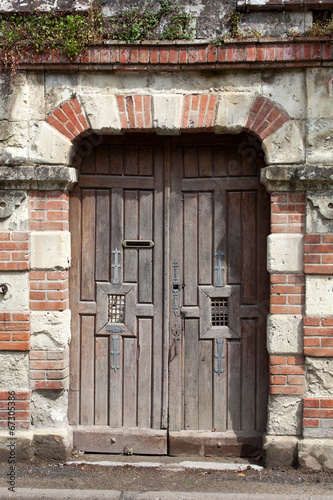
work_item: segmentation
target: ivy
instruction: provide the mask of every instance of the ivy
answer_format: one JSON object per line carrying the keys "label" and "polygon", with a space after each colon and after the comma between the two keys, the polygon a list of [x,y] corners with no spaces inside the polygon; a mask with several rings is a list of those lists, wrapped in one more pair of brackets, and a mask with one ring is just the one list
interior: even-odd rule
{"label": "ivy", "polygon": [[56,51],[73,59],[90,45],[103,43],[105,39],[118,40],[130,42],[158,39],[162,40],[191,39],[193,31],[191,24],[193,16],[182,9],[176,0],[160,0],[158,6],[149,1],[144,9],[138,8],[124,11],[117,15],[108,18],[102,15],[102,7],[98,0],[93,0],[89,10],[85,11],[64,13],[54,11],[46,12],[35,11],[29,14],[18,13],[7,16],[0,16],[0,63],[3,68],[15,73],[22,56],[28,52]]}

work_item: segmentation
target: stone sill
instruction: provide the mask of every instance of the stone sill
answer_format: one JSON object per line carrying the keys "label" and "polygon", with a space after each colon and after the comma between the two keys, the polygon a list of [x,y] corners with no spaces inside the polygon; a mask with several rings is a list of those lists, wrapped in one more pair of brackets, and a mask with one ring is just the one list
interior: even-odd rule
{"label": "stone sill", "polygon": [[306,165],[275,165],[264,167],[261,171],[261,180],[268,192],[279,191],[293,191],[316,190],[331,190],[333,187],[333,165]]}
{"label": "stone sill", "polygon": [[39,166],[22,166],[0,167],[0,189],[8,189],[39,190],[71,190],[77,181],[78,178],[76,169],[71,167],[61,166],[37,165]]}

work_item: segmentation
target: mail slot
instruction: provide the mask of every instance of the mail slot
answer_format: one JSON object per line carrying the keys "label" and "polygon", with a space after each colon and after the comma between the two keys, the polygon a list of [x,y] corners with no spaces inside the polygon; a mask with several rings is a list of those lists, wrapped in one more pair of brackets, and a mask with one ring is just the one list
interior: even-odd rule
{"label": "mail slot", "polygon": [[154,246],[154,242],[151,240],[124,240],[122,243],[123,247],[128,248],[151,248]]}

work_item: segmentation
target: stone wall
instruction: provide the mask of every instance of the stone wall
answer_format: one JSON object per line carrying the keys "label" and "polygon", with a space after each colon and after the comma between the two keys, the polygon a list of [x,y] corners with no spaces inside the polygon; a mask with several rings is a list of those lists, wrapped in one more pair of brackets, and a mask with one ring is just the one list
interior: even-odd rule
{"label": "stone wall", "polygon": [[[6,285],[0,297],[0,406],[5,410],[9,391],[15,391],[21,457],[30,458],[34,455],[64,459],[71,444],[71,431],[67,421],[69,373],[70,316],[68,271],[71,259],[69,225],[69,191],[76,182],[75,165],[70,164],[76,150],[81,156],[92,150],[94,144],[87,134],[118,134],[142,131],[166,135],[205,131],[236,134],[244,130],[261,139],[267,166],[262,172],[262,180],[271,196],[271,234],[268,239],[268,269],[271,275],[270,313],[267,328],[267,346],[270,357],[270,393],[265,451],[267,464],[293,464],[297,459],[304,467],[332,467],[329,439],[333,437],[332,416],[333,387],[332,368],[333,313],[332,308],[333,213],[332,206],[332,107],[333,51],[331,45],[304,40],[294,44],[271,41],[257,43],[235,42],[217,48],[200,43],[128,46],[112,45],[91,48],[74,63],[45,54],[23,62],[14,84],[1,74],[0,131],[1,135],[0,152],[0,284]],[[6,410],[0,414],[0,448],[6,456],[7,419]]]}

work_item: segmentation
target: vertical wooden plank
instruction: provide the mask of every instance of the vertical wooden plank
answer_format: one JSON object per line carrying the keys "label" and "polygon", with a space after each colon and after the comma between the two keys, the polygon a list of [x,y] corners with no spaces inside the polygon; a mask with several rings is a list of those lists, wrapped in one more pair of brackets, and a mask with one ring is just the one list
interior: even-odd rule
{"label": "vertical wooden plank", "polygon": [[[134,190],[126,190],[124,193],[124,225],[125,239],[138,239],[138,191]],[[137,249],[126,248],[124,251],[124,282],[137,282],[138,272],[138,253]]]}
{"label": "vertical wooden plank", "polygon": [[199,359],[198,353],[199,349],[198,342],[198,319],[185,319],[184,344],[184,403],[185,407],[184,414],[184,428],[189,430],[192,429],[194,430],[199,429]]}
{"label": "vertical wooden plank", "polygon": [[100,174],[102,175],[109,174],[109,146],[107,145],[101,145],[96,148],[96,174]]}
{"label": "vertical wooden plank", "polygon": [[213,425],[213,382],[212,378],[213,374],[212,372],[213,366],[212,340],[200,341],[199,342],[199,425],[199,429],[212,431]]}
{"label": "vertical wooden plank", "polygon": [[213,149],[213,162],[214,176],[217,177],[224,177],[227,175],[227,171],[226,156],[222,148],[220,147],[216,147],[214,148]]}
{"label": "vertical wooden plank", "polygon": [[111,336],[109,340],[109,346],[108,350],[109,354],[109,408],[110,406],[109,415],[109,426],[117,428],[123,426],[123,382],[124,360],[124,345],[123,338],[119,335],[117,341],[118,351],[120,354],[118,357],[118,363],[119,369],[115,370],[114,368],[114,355],[111,354],[114,344]]}
{"label": "vertical wooden plank", "polygon": [[108,380],[109,376],[108,367],[108,338],[96,338],[95,353],[95,425],[108,425],[108,402],[109,398],[108,389]]}
{"label": "vertical wooden plank", "polygon": [[173,146],[170,153],[170,166],[172,167],[170,175],[170,210],[169,259],[166,261],[168,266],[168,281],[165,288],[165,294],[168,298],[169,306],[167,323],[169,327],[168,331],[169,337],[169,396],[170,400],[169,405],[169,430],[180,430],[184,428],[184,387],[183,364],[183,338],[177,342],[177,351],[175,351],[173,342],[172,329],[174,324],[181,325],[179,314],[175,317],[172,310],[172,288],[173,270],[172,263],[176,260],[178,264],[178,273],[180,284],[183,280],[183,214],[181,198],[182,194],[180,190],[181,182],[183,175],[183,152],[179,143],[180,139],[176,139],[172,140]]}
{"label": "vertical wooden plank", "polygon": [[198,152],[197,148],[193,148],[187,147],[183,149],[184,159],[184,173],[185,177],[198,177]]}
{"label": "vertical wooden plank", "polygon": [[198,148],[199,173],[200,177],[211,177],[213,174],[212,150],[212,149],[207,147]]}
{"label": "vertical wooden plank", "polygon": [[256,164],[255,159],[260,152],[256,147],[257,143],[254,140],[253,144],[249,143],[244,145],[241,149],[242,153],[242,160],[241,158],[243,176],[254,176],[259,175]]}
{"label": "vertical wooden plank", "polygon": [[96,281],[110,281],[110,191],[99,189],[95,191],[97,196],[96,201]]}
{"label": "vertical wooden plank", "polygon": [[199,277],[199,285],[210,285],[212,278],[212,259],[213,251],[212,247],[213,241],[213,233],[212,229],[213,221],[213,193],[207,192],[209,193],[199,193],[198,208],[198,255]]}
{"label": "vertical wooden plank", "polygon": [[226,341],[228,349],[228,403],[227,426],[227,430],[241,430],[241,344],[237,341]]}
{"label": "vertical wooden plank", "polygon": [[256,354],[256,320],[241,320],[242,330],[242,430],[255,430],[256,402],[256,368],[255,364]]}
{"label": "vertical wooden plank", "polygon": [[93,149],[90,151],[82,151],[82,155],[81,172],[84,175],[95,174],[95,148],[91,148]]}
{"label": "vertical wooden plank", "polygon": [[138,147],[136,146],[127,146],[124,150],[125,168],[125,175],[137,175],[138,173]]}
{"label": "vertical wooden plank", "polygon": [[69,408],[68,412],[70,425],[79,425],[80,370],[80,320],[78,308],[78,303],[80,299],[80,278],[81,270],[80,266],[81,260],[81,191],[77,185],[70,194],[69,215],[70,213],[69,228],[71,235],[71,245],[73,260],[70,268],[69,281],[69,293],[71,316],[71,333],[70,356],[70,375],[69,398]]}
{"label": "vertical wooden plank", "polygon": [[[153,248],[147,249],[138,249],[139,256],[138,259],[139,260],[138,275],[138,301],[141,303],[152,303],[152,280],[153,264],[152,260]],[[153,211],[153,192],[142,190],[139,194],[139,239],[152,240]]]}
{"label": "vertical wooden plank", "polygon": [[81,396],[80,415],[80,425],[94,425],[94,317],[90,316],[83,316],[81,319],[81,388],[80,392]]}
{"label": "vertical wooden plank", "polygon": [[[111,246],[110,251],[120,250],[121,254],[119,257],[119,262],[121,266],[118,272],[119,278],[119,282],[122,283],[123,279],[124,250],[122,246],[124,226],[124,208],[123,189],[119,188],[112,188],[111,203]],[[114,261],[114,257],[111,252],[109,256],[109,262]],[[112,277],[113,279],[113,273],[111,273]]]}
{"label": "vertical wooden plank", "polygon": [[184,296],[184,305],[197,305],[198,268],[198,195],[195,193],[184,193],[184,272],[185,281]]}
{"label": "vertical wooden plank", "polygon": [[212,274],[213,285],[215,286],[217,279],[217,272],[214,268],[217,266],[218,260],[216,254],[217,252],[221,252],[225,255],[222,259],[222,264],[225,269],[222,273],[222,280],[224,285],[228,283],[227,279],[228,275],[228,261],[226,258],[228,245],[227,218],[227,192],[223,189],[216,189],[214,193],[214,213],[213,217],[214,221],[213,227],[214,237]]}
{"label": "vertical wooden plank", "polygon": [[237,148],[233,148],[229,147],[227,149],[226,147],[227,163],[228,175],[231,176],[242,176],[242,169],[241,156],[236,152]]}
{"label": "vertical wooden plank", "polygon": [[243,258],[242,271],[241,302],[244,304],[255,304],[257,299],[257,270],[257,255],[256,236],[257,232],[256,223],[256,192],[243,192],[242,199],[242,250]]}
{"label": "vertical wooden plank", "polygon": [[151,427],[151,408],[152,366],[152,320],[149,318],[146,319],[142,318],[138,320],[138,341],[139,345],[138,352],[138,426],[146,428]]}
{"label": "vertical wooden plank", "polygon": [[228,389],[227,385],[228,381],[228,352],[226,346],[226,340],[224,340],[222,351],[223,358],[222,363],[222,369],[224,369],[223,373],[219,374],[215,372],[218,366],[218,359],[214,357],[218,355],[218,345],[215,338],[213,341],[214,346],[213,375],[213,430],[222,432],[226,431],[227,413],[227,395]]}
{"label": "vertical wooden plank", "polygon": [[123,338],[123,427],[133,427],[137,426],[137,338]]}
{"label": "vertical wooden plank", "polygon": [[88,190],[82,190],[82,262],[81,267],[82,271],[81,292],[81,300],[94,300],[95,296],[95,190],[86,189]]}
{"label": "vertical wooden plank", "polygon": [[123,167],[123,146],[119,146],[113,145],[110,148],[109,152],[110,158],[109,156],[110,174],[113,175],[123,175],[124,168]]}
{"label": "vertical wooden plank", "polygon": [[152,176],[153,174],[153,148],[150,146],[141,146],[139,149],[139,175],[146,176]]}
{"label": "vertical wooden plank", "polygon": [[241,192],[229,192],[228,195],[228,280],[229,284],[237,284],[241,282],[242,262],[242,251],[241,228],[242,213],[241,198]]}

